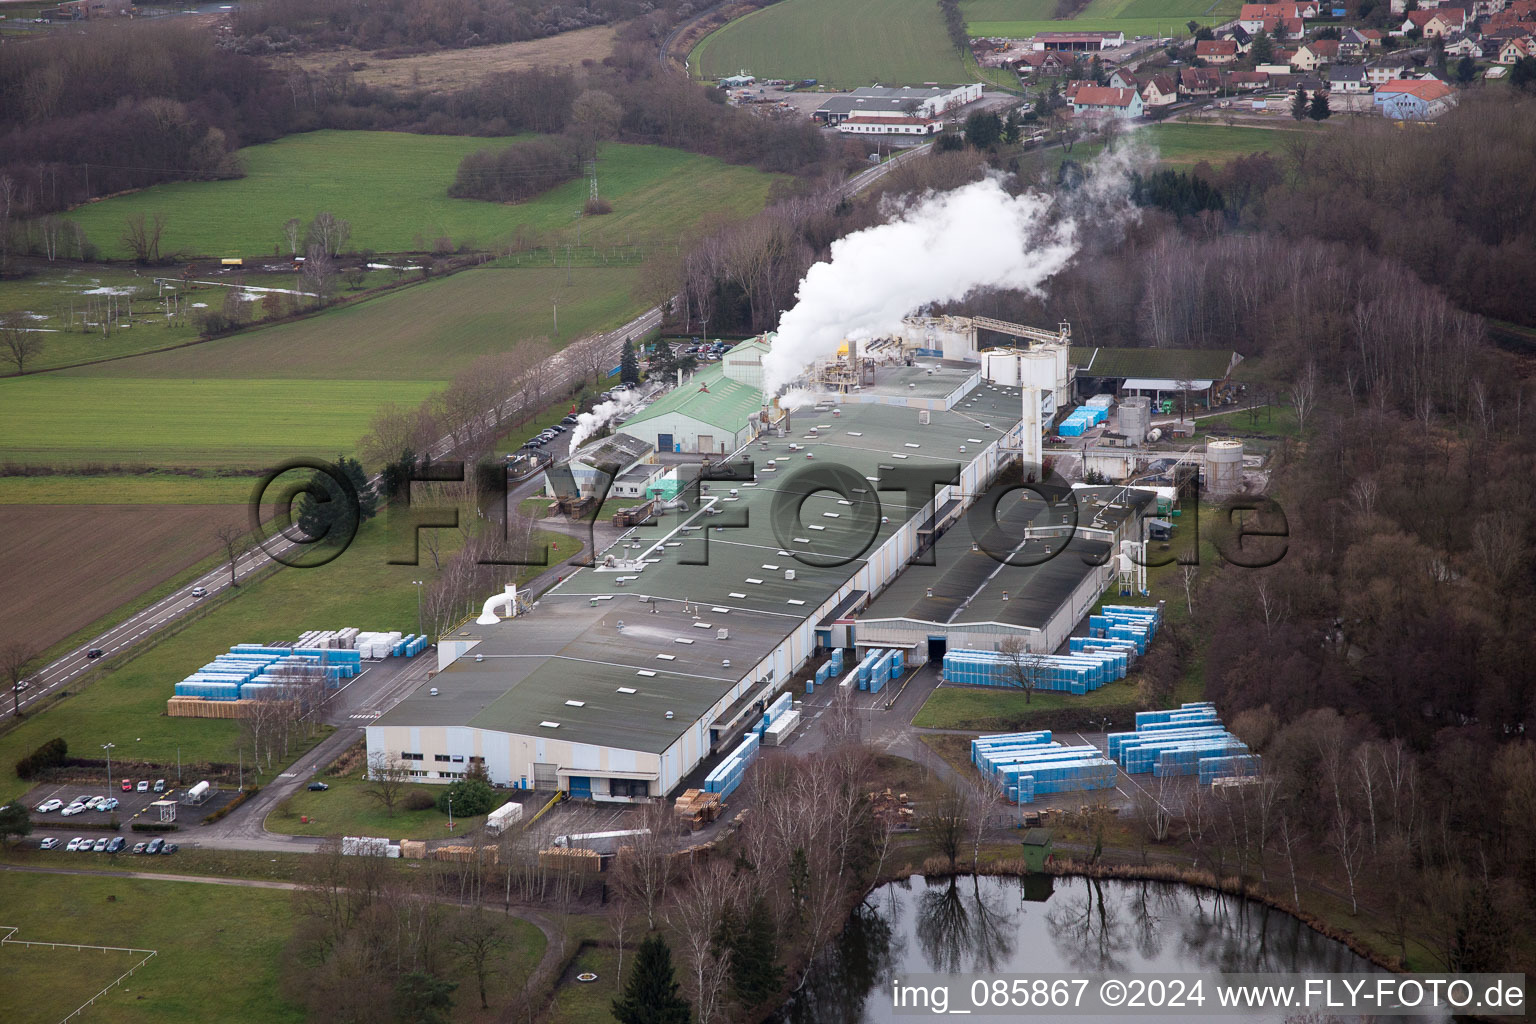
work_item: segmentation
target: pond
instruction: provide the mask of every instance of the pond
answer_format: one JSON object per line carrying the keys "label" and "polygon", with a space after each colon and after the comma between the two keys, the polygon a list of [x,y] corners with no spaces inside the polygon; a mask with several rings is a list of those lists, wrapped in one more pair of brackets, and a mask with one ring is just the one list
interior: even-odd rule
{"label": "pond", "polygon": [[[924,974],[954,975],[1089,972],[1120,977],[1161,972],[1209,975],[1243,973],[1382,973],[1380,968],[1286,914],[1253,902],[1177,884],[1031,876],[1027,878],[969,877],[930,880],[919,877],[877,888],[853,913],[842,936],[822,952],[801,991],[779,1012],[778,1024],[895,1024],[916,1019],[893,1008],[891,988],[895,979]],[[1231,1013],[1226,1019],[1284,1021],[1285,1014]],[[1202,1020],[1223,1019],[1207,1012]]]}

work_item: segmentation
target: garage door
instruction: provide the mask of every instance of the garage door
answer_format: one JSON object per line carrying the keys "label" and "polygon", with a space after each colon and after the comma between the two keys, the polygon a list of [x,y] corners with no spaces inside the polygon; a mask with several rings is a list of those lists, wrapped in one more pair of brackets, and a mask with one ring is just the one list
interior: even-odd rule
{"label": "garage door", "polygon": [[702,453],[708,453],[713,451],[714,445],[714,441],[712,435],[700,434],[698,437],[698,450]]}
{"label": "garage door", "polygon": [[672,452],[674,447],[673,435],[669,433],[665,434],[658,434],[657,450],[663,452]]}
{"label": "garage door", "polygon": [[557,773],[557,764],[534,763],[534,789],[539,790],[554,790],[559,788]]}

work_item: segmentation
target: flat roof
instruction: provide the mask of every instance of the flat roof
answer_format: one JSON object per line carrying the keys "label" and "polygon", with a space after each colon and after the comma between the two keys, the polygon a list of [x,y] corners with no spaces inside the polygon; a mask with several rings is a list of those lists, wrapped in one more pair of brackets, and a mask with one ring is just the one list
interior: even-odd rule
{"label": "flat roof", "polygon": [[[1018,423],[1022,409],[1019,389],[982,384],[962,409],[931,411],[929,425],[919,425],[917,409],[871,402],[795,411],[790,436],[761,438],[742,454],[755,464],[756,481],[703,481],[682,492],[689,511],[673,511],[627,532],[603,554],[615,555],[616,568],[580,568],[544,594],[528,614],[490,626],[470,625],[455,633],[481,637],[480,643],[374,723],[386,726],[465,726],[657,753],[663,752],[856,574],[874,550],[917,513],[900,491],[879,491],[880,467],[968,462]],[[867,516],[830,490],[804,494],[798,517],[775,522],[773,504],[780,491],[797,495],[795,469],[836,465],[880,504]],[[808,564],[792,556],[797,552],[860,553],[841,565]],[[713,516],[702,505],[723,510]]]}
{"label": "flat roof", "polygon": [[1225,379],[1243,357],[1232,350],[1163,349],[1151,348],[1103,348],[1072,346],[1069,357],[1079,376],[1122,378],[1133,377],[1166,378],[1170,379],[1195,378],[1218,380]]}

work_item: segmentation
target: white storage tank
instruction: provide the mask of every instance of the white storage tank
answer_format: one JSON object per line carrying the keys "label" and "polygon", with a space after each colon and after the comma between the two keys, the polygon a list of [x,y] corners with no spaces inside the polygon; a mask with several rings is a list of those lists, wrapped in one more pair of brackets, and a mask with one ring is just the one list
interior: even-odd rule
{"label": "white storage tank", "polygon": [[1056,394],[1056,360],[1053,352],[1037,350],[1026,353],[1020,360],[1020,386],[1030,387]]}
{"label": "white storage tank", "polygon": [[1237,440],[1212,440],[1207,443],[1205,463],[1205,491],[1212,496],[1228,496],[1241,489],[1243,477],[1242,472],[1244,447],[1242,442]]}
{"label": "white storage tank", "polygon": [[1020,381],[1019,357],[1017,352],[1010,350],[994,350],[983,353],[986,363],[984,375],[986,379],[1000,385],[1011,386],[1018,386]]}

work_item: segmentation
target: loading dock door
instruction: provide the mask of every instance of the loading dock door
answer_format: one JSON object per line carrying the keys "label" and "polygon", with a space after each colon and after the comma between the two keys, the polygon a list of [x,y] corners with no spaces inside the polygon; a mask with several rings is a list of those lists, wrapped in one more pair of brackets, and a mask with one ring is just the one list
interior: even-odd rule
{"label": "loading dock door", "polygon": [[941,663],[947,649],[947,636],[939,635],[929,635],[928,640],[928,658],[929,662]]}
{"label": "loading dock door", "polygon": [[559,788],[557,773],[558,766],[554,764],[540,763],[535,762],[533,766],[534,772],[534,789],[539,790],[555,790]]}
{"label": "loading dock door", "polygon": [[673,435],[669,433],[664,434],[658,434],[657,449],[661,452],[672,452],[674,447]]}

